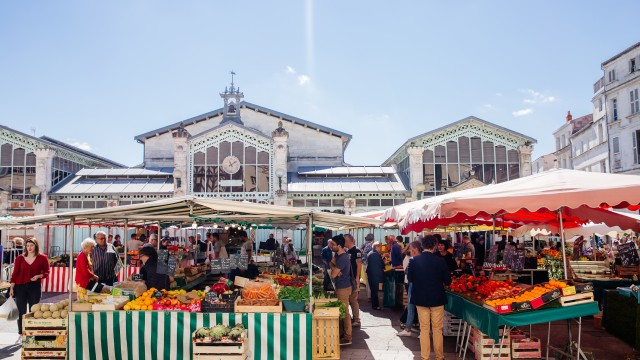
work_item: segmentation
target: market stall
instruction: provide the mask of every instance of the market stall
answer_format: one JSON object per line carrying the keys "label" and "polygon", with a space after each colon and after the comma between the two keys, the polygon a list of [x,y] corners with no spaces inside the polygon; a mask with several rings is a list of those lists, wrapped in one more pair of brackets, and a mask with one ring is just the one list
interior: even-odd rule
{"label": "market stall", "polygon": [[[42,292],[67,292],[69,289],[69,267],[50,267],[49,275],[42,282]],[[140,267],[129,267],[125,270],[123,267],[118,274],[118,281],[124,281],[129,278],[134,274],[138,274],[140,271]]]}
{"label": "market stall", "polygon": [[[73,231],[75,223],[109,222],[114,226],[133,226],[147,222],[171,224],[222,224],[251,229],[265,223],[293,227],[305,226],[307,234],[306,261],[307,277],[301,277],[303,283],[298,282],[298,278],[278,278],[276,274],[266,274],[252,285],[249,281],[233,284],[220,275],[220,284],[225,283],[224,288],[211,285],[202,290],[158,291],[152,288],[134,294],[135,300],[122,296],[134,290],[118,288],[119,293],[107,296],[79,294],[80,301],[75,301],[71,292],[68,301],[71,310],[68,314],[69,359],[88,359],[99,353],[106,358],[162,358],[170,353],[177,353],[176,358],[191,358],[195,332],[201,326],[240,323],[246,328],[249,359],[310,359],[312,308],[310,304],[313,273],[310,242],[314,226],[337,229],[343,226],[378,226],[381,221],[295,208],[198,198],[193,195],[141,204],[32,217],[0,223],[0,227],[28,226],[43,223],[68,224],[70,232],[68,250],[73,249]],[[207,268],[213,274],[225,274],[227,270],[233,270],[231,258],[214,260]],[[240,274],[247,265],[247,259],[233,259]],[[47,319],[61,317],[60,312],[38,314]],[[204,337],[211,342],[210,352],[221,339],[214,337]],[[202,265],[189,268],[193,273],[202,274]],[[68,282],[73,282],[74,271],[67,271]],[[126,352],[115,351],[127,348]],[[302,267],[295,264],[299,272]],[[127,264],[125,272],[130,273]],[[227,286],[235,287],[234,291]]]}

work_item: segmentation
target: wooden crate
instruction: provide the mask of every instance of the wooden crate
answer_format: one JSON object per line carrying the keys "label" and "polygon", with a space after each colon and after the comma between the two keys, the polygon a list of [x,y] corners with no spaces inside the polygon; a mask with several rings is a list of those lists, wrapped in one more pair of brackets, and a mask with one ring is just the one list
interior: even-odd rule
{"label": "wooden crate", "polygon": [[47,350],[43,349],[39,350],[31,350],[23,349],[22,354],[22,358],[25,359],[65,359],[67,355],[66,350]]}
{"label": "wooden crate", "polygon": [[194,354],[192,358],[194,360],[247,360],[249,359],[249,355],[232,355],[234,354],[227,355],[205,354]]}
{"label": "wooden crate", "polygon": [[[192,348],[192,359],[213,360],[243,360],[247,358],[249,353],[248,344],[248,332],[245,330],[244,341],[240,342],[201,342],[193,340]],[[192,339],[195,338],[196,331],[192,335]]]}
{"label": "wooden crate", "polygon": [[510,337],[513,344],[514,339],[515,340],[519,340],[524,339],[529,337],[529,335],[523,331],[516,329],[513,330],[509,332],[509,334]]}
{"label": "wooden crate", "polygon": [[638,266],[629,266],[627,267],[619,265],[616,265],[616,271],[620,277],[633,277],[633,275],[640,276],[640,267]]}
{"label": "wooden crate", "polygon": [[560,302],[563,307],[576,305],[591,302],[595,299],[594,298],[593,293],[589,292],[587,293],[583,293],[567,296],[562,297],[560,298]]}
{"label": "wooden crate", "polygon": [[68,318],[60,319],[36,319],[32,313],[23,315],[23,329],[59,329],[63,328],[66,329],[68,322]]}
{"label": "wooden crate", "polygon": [[321,359],[340,360],[340,338],[339,327],[340,323],[339,314],[339,308],[320,308],[313,311],[312,338],[312,359]]}
{"label": "wooden crate", "polygon": [[242,305],[238,305],[238,303],[241,298],[239,296],[236,300],[234,305],[235,313],[282,313],[282,302],[279,302],[277,306],[260,306]]}
{"label": "wooden crate", "polygon": [[541,343],[540,339],[535,337],[529,338],[512,340],[511,346],[512,350],[512,355],[511,353],[513,359],[534,359],[541,358],[542,354],[541,349]]}
{"label": "wooden crate", "polygon": [[313,309],[320,308],[324,305],[331,302],[338,301],[338,299],[336,298],[326,298],[318,299],[314,298],[313,301]]}
{"label": "wooden crate", "polygon": [[67,350],[67,335],[66,331],[61,331],[62,333],[55,335],[27,335],[23,333],[22,338],[22,345],[23,351],[28,350]]}

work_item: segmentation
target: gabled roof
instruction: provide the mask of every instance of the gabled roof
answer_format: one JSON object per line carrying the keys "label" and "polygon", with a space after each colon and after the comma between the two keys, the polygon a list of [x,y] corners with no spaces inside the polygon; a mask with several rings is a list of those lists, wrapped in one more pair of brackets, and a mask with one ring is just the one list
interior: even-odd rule
{"label": "gabled roof", "polygon": [[113,167],[124,167],[126,166],[90,152],[81,149],[66,143],[53,138],[47,136],[35,137],[0,124],[0,129],[4,129],[30,139],[34,141],[39,142],[52,148],[60,148],[67,151],[92,159],[96,161],[102,162]]}
{"label": "gabled roof", "polygon": [[298,193],[345,192],[349,193],[366,192],[382,192],[405,193],[409,192],[408,188],[403,180],[393,167],[367,166],[350,167],[344,166],[329,167],[325,166],[320,166],[316,167],[300,167],[297,172],[289,172],[288,178],[287,188],[289,192]]}
{"label": "gabled roof", "polygon": [[[345,138],[347,143],[351,140],[352,135],[333,129],[305,120],[289,115],[251,103],[242,100],[239,104],[240,108],[246,108],[278,118],[291,123],[318,130],[325,133],[338,137]],[[183,127],[203,121],[207,120],[214,117],[223,115],[223,108],[219,108],[219,109],[203,114],[151,131],[136,136],[134,139],[142,143],[144,143],[146,139],[168,132],[172,131],[180,127]]]}
{"label": "gabled roof", "polygon": [[77,172],[75,176],[70,176],[70,180],[66,180],[55,186],[50,193],[57,195],[93,195],[116,194],[173,194],[173,178],[172,173],[173,169],[169,168],[164,168],[159,171],[155,170],[131,168],[121,168],[119,169],[83,169]]}
{"label": "gabled roof", "polygon": [[480,123],[484,125],[498,129],[511,134],[515,136],[520,137],[524,140],[533,144],[537,143],[537,140],[531,137],[490,122],[479,118],[474,116],[469,116],[459,120],[430,131],[424,133],[409,139],[392,154],[383,164],[389,164],[391,160],[397,156],[399,152],[403,149],[409,144],[415,141],[428,136],[442,131],[462,123],[473,121]]}
{"label": "gabled roof", "polygon": [[200,137],[209,133],[214,132],[224,127],[232,126],[240,128],[244,130],[252,133],[257,136],[271,140],[268,136],[256,129],[250,128],[242,124],[235,122],[225,122],[197,134],[190,135],[189,138],[191,140]]}

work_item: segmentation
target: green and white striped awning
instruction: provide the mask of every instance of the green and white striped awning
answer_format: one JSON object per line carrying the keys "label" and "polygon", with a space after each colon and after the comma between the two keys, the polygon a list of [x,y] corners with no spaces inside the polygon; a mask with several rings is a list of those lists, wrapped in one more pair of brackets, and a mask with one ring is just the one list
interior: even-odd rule
{"label": "green and white striped awning", "polygon": [[77,312],[70,314],[69,329],[69,360],[122,359],[134,360],[179,359],[192,359],[192,334],[197,328],[212,326],[218,323],[233,325],[240,322],[248,329],[248,343],[251,354],[248,359],[261,360],[286,360],[311,359],[312,314],[290,313],[279,314],[265,313],[238,314],[232,313],[203,313],[140,311],[127,312],[121,311],[111,312]]}

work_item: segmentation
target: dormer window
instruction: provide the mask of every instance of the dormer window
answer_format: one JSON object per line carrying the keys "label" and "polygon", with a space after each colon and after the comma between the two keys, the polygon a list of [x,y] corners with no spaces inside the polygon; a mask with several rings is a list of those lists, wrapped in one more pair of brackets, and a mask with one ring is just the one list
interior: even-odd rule
{"label": "dormer window", "polygon": [[629,63],[630,73],[632,73],[638,70],[638,65],[635,58],[632,58]]}

